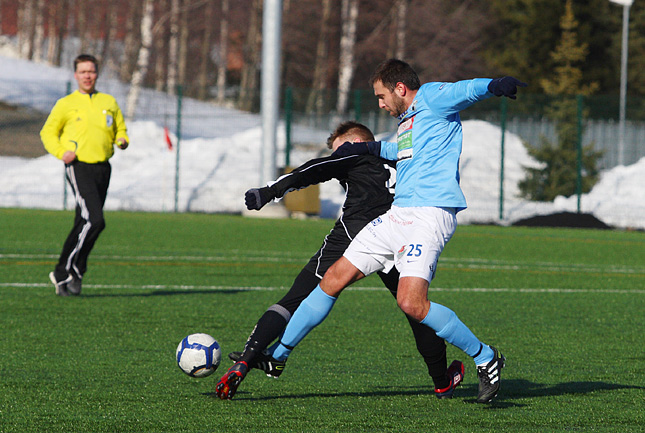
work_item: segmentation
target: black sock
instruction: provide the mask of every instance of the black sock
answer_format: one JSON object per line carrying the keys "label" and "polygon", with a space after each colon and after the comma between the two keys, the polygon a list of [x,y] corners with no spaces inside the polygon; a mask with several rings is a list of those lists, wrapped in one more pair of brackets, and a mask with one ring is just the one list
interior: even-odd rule
{"label": "black sock", "polygon": [[249,363],[255,358],[256,354],[260,353],[270,345],[275,340],[279,337],[284,330],[287,324],[287,320],[278,312],[271,308],[263,314],[263,315],[258,321],[246,344],[240,360]]}

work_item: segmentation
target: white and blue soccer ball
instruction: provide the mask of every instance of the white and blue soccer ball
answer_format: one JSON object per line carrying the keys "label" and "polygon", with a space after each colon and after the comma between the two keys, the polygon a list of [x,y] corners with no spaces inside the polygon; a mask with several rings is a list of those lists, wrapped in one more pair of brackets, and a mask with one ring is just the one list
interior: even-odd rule
{"label": "white and blue soccer ball", "polygon": [[217,370],[221,360],[221,351],[218,342],[210,335],[203,333],[195,333],[184,338],[179,344],[176,351],[176,358],[178,366],[183,372],[192,377],[200,378],[208,376]]}

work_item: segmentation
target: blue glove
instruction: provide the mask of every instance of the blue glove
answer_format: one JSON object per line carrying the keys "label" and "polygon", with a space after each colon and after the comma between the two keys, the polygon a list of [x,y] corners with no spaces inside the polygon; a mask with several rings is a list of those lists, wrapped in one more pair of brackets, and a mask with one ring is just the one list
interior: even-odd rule
{"label": "blue glove", "polygon": [[262,188],[253,188],[248,190],[245,194],[245,203],[248,210],[260,210],[264,206],[270,201],[276,197],[269,187],[264,187]]}
{"label": "blue glove", "polygon": [[527,84],[520,81],[513,77],[508,76],[494,79],[488,84],[488,90],[496,96],[505,96],[511,99],[516,99],[517,87],[527,87]]}
{"label": "blue glove", "polygon": [[380,156],[380,150],[381,146],[380,141],[374,141],[370,142],[346,142],[337,148],[332,154],[332,156],[339,157],[354,155],[358,155],[371,154],[376,156]]}

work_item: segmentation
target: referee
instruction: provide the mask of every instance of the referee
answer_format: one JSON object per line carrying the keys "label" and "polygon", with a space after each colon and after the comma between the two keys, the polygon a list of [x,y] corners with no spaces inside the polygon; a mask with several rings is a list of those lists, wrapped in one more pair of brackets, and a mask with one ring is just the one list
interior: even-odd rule
{"label": "referee", "polygon": [[58,100],[49,115],[40,133],[45,149],[51,154],[64,162],[66,177],[73,192],[76,204],[74,225],[65,242],[58,263],[49,275],[58,296],[79,295],[81,291],[81,283],[87,267],[87,259],[100,233],[105,227],[103,211],[111,174],[111,167],[108,161],[113,154],[115,144],[122,149],[127,149],[129,140],[123,116],[115,98],[110,95],[96,91],[95,87],[98,76],[98,60],[91,55],[81,54],[74,61],[74,77],[78,84],[78,90],[69,95]]}

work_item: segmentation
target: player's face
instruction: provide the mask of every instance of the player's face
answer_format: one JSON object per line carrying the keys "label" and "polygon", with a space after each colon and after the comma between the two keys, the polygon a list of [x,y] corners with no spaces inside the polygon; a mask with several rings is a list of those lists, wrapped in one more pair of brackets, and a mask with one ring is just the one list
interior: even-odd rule
{"label": "player's face", "polygon": [[402,97],[398,93],[398,89],[396,88],[392,91],[385,87],[381,81],[376,81],[373,85],[374,93],[379,102],[379,108],[384,109],[389,112],[392,117],[397,117],[404,112],[407,108],[406,104]]}
{"label": "player's face", "polygon": [[96,81],[98,77],[98,73],[96,67],[94,63],[90,61],[86,62],[82,62],[77,64],[76,70],[74,74],[75,79],[77,80],[79,91],[86,94],[93,93],[95,88]]}

